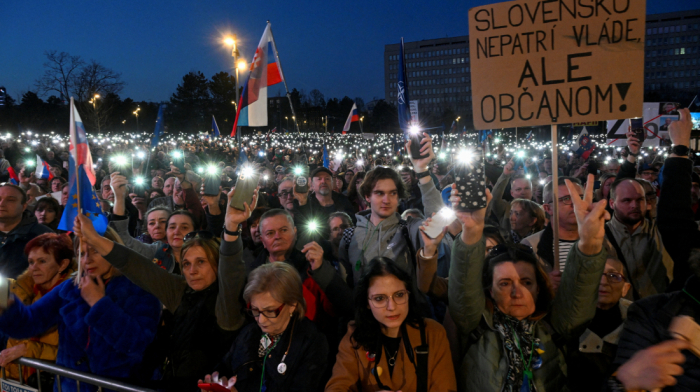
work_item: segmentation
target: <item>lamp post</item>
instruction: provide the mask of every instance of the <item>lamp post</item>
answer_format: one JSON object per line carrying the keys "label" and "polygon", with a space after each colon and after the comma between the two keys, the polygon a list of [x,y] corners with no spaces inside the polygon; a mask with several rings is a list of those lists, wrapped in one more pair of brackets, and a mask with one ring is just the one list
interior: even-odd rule
{"label": "lamp post", "polygon": [[[237,47],[237,43],[236,34],[232,37],[228,37],[224,40],[226,44],[231,46],[232,48],[231,54],[234,60],[235,73],[235,77],[236,111],[238,111],[238,105],[240,101],[239,92],[239,69],[240,71],[244,70],[247,65],[245,61],[239,61],[239,52]],[[237,127],[236,134],[240,143],[240,127]]]}
{"label": "lamp post", "polygon": [[98,134],[100,131],[100,123],[97,109],[96,108],[96,102],[100,97],[100,95],[98,94],[94,94],[93,98],[88,102],[93,105],[93,109],[95,113],[96,121],[98,129]]}
{"label": "lamp post", "polygon": [[140,108],[141,107],[137,107],[137,109],[132,113],[136,116],[137,126],[137,133],[139,133],[139,123],[138,119]]}
{"label": "lamp post", "polygon": [[364,116],[361,116],[360,121],[361,133],[364,133],[363,128],[363,124]]}
{"label": "lamp post", "polygon": [[288,116],[285,116],[286,121],[287,129],[289,128]]}

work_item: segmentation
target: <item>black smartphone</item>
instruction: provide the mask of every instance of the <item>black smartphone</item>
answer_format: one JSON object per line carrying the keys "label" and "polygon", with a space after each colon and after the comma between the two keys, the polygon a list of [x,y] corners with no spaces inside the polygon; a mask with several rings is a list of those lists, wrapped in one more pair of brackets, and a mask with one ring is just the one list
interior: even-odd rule
{"label": "black smartphone", "polygon": [[244,201],[250,205],[256,188],[258,183],[260,174],[252,168],[244,168],[238,176],[236,182],[235,191],[231,199],[230,206],[239,210],[245,211]]}
{"label": "black smartphone", "polygon": [[294,189],[294,193],[305,193],[309,192],[309,189],[307,176],[309,172],[308,166],[298,166],[294,169],[294,173],[296,177]]}
{"label": "black smartphone", "polygon": [[455,171],[455,182],[457,189],[457,194],[460,198],[460,203],[455,208],[460,211],[471,211],[487,207],[485,175],[485,164],[481,148],[479,148],[472,154],[462,154],[472,158],[464,157],[456,164]]}
{"label": "black smartphone", "polygon": [[634,133],[634,137],[641,143],[643,143],[646,137],[646,132],[644,128],[643,119],[641,118],[634,118],[630,120],[630,124],[631,132]]}
{"label": "black smartphone", "polygon": [[421,159],[425,158],[429,156],[428,154],[422,156],[420,152],[421,146],[421,141],[425,136],[423,132],[419,131],[415,132],[413,131],[409,131],[409,139],[411,140],[410,151],[411,157],[414,159]]}
{"label": "black smartphone", "polygon": [[133,180],[134,189],[134,193],[138,195],[138,197],[144,197],[146,190],[146,181],[144,177],[135,177]]}
{"label": "black smartphone", "polygon": [[176,150],[171,153],[172,161],[173,166],[175,166],[183,175],[186,171],[185,166],[185,159],[184,152],[177,150]]}
{"label": "black smartphone", "polygon": [[207,172],[204,177],[204,195],[209,196],[214,196],[219,195],[220,191],[220,186],[221,182],[220,175],[217,168],[210,168]]}

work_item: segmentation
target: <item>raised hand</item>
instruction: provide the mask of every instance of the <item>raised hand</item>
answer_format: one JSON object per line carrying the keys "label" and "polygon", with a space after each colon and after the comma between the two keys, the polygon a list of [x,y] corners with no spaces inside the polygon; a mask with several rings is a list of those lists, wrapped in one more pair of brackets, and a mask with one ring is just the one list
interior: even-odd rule
{"label": "raised hand", "polygon": [[627,138],[626,140],[627,146],[629,150],[632,154],[639,154],[641,149],[641,140],[637,139],[634,132],[627,132],[626,134]]}
{"label": "raised hand", "polygon": [[[424,231],[433,224],[432,217],[428,217],[422,224],[419,228],[419,231],[423,240],[423,255],[426,257],[432,257],[437,254],[438,248],[447,231],[448,227],[444,227],[441,232],[436,238],[432,238],[428,236]],[[433,212],[433,217],[435,214]]]}
{"label": "raised hand", "polygon": [[432,139],[429,134],[423,133],[424,138],[419,142],[421,143],[420,154],[423,155],[428,154],[427,158],[418,159],[414,159],[410,153],[410,148],[412,141],[408,140],[405,144],[406,151],[408,151],[408,156],[411,162],[416,173],[420,173],[424,172],[428,170],[428,166],[433,159],[435,159],[435,155],[432,146]]}
{"label": "raised hand", "polygon": [[462,240],[466,245],[471,245],[479,241],[483,233],[483,229],[485,224],[485,215],[492,198],[491,191],[487,188],[485,190],[487,198],[487,203],[486,207],[481,209],[468,211],[461,211],[455,208],[459,205],[460,199],[456,186],[453,182],[450,200],[458,220],[462,223]]}
{"label": "raised hand", "polygon": [[505,165],[503,170],[503,174],[507,176],[512,176],[514,173],[515,175],[515,163],[512,157],[511,160]]}
{"label": "raised hand", "polygon": [[669,136],[674,145],[680,145],[689,146],[690,140],[690,136],[692,128],[692,122],[690,112],[688,108],[679,109],[680,118],[678,121],[672,122],[669,128]]}
{"label": "raised hand", "polygon": [[239,210],[230,206],[231,200],[235,192],[235,186],[228,194],[228,200],[225,219],[225,225],[227,230],[232,231],[237,231],[239,225],[246,221],[251,215],[253,210],[257,204],[259,188],[256,188],[250,205],[246,202],[244,202],[245,211]]}
{"label": "raised hand", "polygon": [[123,200],[126,194],[127,190],[126,186],[128,182],[127,178],[121,174],[117,171],[110,174],[110,186],[114,194],[115,200]]}
{"label": "raised hand", "polygon": [[[232,392],[237,392],[237,390],[234,386],[238,377],[235,376],[230,379],[223,377],[219,378],[219,372],[214,372],[213,374],[205,376],[204,380],[198,380],[198,384],[206,383],[209,384],[217,384],[222,386]],[[209,391],[202,389],[201,388],[200,392],[209,392]]]}
{"label": "raised hand", "polygon": [[580,239],[578,243],[579,250],[586,255],[593,255],[598,253],[602,250],[605,234],[605,224],[606,220],[610,220],[610,215],[606,210],[606,199],[593,204],[593,190],[595,179],[594,174],[589,174],[584,193],[583,200],[578,197],[579,192],[577,186],[568,180],[564,180],[570,193],[578,226],[579,235]]}
{"label": "raised hand", "polygon": [[301,252],[305,254],[306,258],[311,266],[312,270],[320,268],[323,262],[323,255],[324,253],[322,248],[317,242],[313,241],[304,246],[301,251]]}

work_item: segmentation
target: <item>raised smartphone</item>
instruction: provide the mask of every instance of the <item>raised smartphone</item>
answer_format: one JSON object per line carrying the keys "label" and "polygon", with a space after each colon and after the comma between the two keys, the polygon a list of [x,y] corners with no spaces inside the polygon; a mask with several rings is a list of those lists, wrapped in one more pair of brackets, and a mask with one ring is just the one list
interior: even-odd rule
{"label": "raised smartphone", "polygon": [[485,166],[482,152],[479,147],[472,155],[473,158],[469,160],[463,160],[458,163],[455,168],[455,181],[457,189],[457,194],[460,198],[460,204],[454,207],[460,211],[469,211],[484,208],[487,206],[485,178]]}
{"label": "raised smartphone", "polygon": [[[231,199],[230,206],[239,210],[245,211],[244,201],[250,206],[256,188],[258,183],[260,174],[251,168],[242,170],[237,179],[234,194]],[[217,187],[217,193],[218,191],[218,185]],[[255,208],[252,205],[251,208]]]}
{"label": "raised smartphone", "polygon": [[456,216],[451,208],[447,207],[444,207],[436,213],[432,218],[429,226],[424,231],[427,236],[433,239],[440,235],[443,229],[450,224],[456,219]]}
{"label": "raised smartphone", "polygon": [[173,166],[174,166],[179,169],[180,173],[184,174],[186,172],[185,165],[185,157],[183,152],[178,150],[176,150],[171,153],[172,161]]}
{"label": "raised smartphone", "polygon": [[646,137],[646,130],[644,129],[643,118],[634,118],[630,120],[630,124],[631,132],[634,133],[634,137],[641,143],[643,143]]}
{"label": "raised smartphone", "polygon": [[219,195],[220,191],[220,186],[221,182],[220,178],[219,173],[207,173],[204,177],[204,195],[209,196],[214,196]]}
{"label": "raised smartphone", "polygon": [[429,156],[429,154],[421,155],[420,151],[421,147],[421,141],[425,136],[422,131],[416,132],[409,131],[409,139],[411,140],[410,151],[411,157],[414,159],[421,159],[425,158]]}

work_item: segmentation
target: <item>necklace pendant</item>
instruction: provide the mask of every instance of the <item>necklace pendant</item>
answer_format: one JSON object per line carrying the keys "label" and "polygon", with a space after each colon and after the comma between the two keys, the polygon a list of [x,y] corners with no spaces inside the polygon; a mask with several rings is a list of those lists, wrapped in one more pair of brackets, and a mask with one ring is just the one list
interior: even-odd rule
{"label": "necklace pendant", "polygon": [[395,363],[395,358],[390,358],[388,362],[389,366],[394,367]]}
{"label": "necklace pendant", "polygon": [[287,367],[285,363],[283,362],[277,366],[277,369],[278,373],[284,375],[287,369]]}

